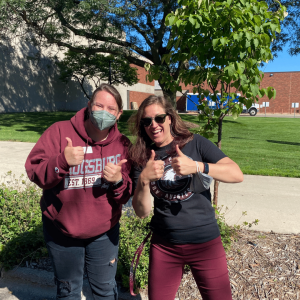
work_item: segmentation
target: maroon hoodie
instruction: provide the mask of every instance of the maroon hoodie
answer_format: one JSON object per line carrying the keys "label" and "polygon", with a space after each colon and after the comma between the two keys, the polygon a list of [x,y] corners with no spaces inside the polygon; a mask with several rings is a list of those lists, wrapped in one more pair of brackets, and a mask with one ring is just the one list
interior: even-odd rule
{"label": "maroon hoodie", "polygon": [[[132,182],[129,176],[131,166],[128,160],[122,167],[123,185],[114,190],[103,178],[103,171],[105,166],[109,161],[115,164],[124,159],[128,159],[128,148],[130,141],[118,131],[117,124],[112,127],[106,140],[95,143],[87,134],[84,125],[84,121],[86,113],[86,107],[77,113],[71,120],[58,122],[49,127],[40,138],[28,156],[25,166],[29,179],[43,189],[43,195],[41,199],[41,207],[43,215],[47,218],[65,235],[75,238],[84,239],[97,236],[107,231],[115,225],[120,219],[122,207],[130,198],[132,186]],[[65,159],[64,150],[67,145],[66,137],[71,138],[73,147],[82,146],[85,152],[84,159],[81,165],[70,167]]]}

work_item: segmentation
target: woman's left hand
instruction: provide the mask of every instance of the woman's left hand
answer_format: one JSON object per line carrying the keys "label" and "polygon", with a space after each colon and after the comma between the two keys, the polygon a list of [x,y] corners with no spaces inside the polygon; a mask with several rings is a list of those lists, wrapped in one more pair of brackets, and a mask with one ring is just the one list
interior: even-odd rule
{"label": "woman's left hand", "polygon": [[112,163],[108,163],[105,167],[103,172],[104,176],[103,176],[108,182],[115,183],[121,180],[122,179],[122,175],[121,171],[122,167],[122,164],[128,162],[126,161],[128,160],[124,159],[119,162],[119,163],[115,165]]}
{"label": "woman's left hand", "polygon": [[172,160],[172,167],[178,176],[179,175],[187,175],[191,174],[196,173],[197,169],[195,161],[194,161],[190,159],[180,151],[178,144],[176,147],[177,157],[174,157]]}

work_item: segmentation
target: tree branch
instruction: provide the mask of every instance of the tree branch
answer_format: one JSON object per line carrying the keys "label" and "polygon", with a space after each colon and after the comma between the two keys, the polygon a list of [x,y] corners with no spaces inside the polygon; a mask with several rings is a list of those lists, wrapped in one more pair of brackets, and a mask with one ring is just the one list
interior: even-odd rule
{"label": "tree branch", "polygon": [[126,41],[122,41],[110,36],[109,37],[101,36],[91,33],[83,29],[77,29],[73,26],[67,22],[67,21],[64,17],[61,12],[61,7],[55,7],[54,10],[55,10],[60,21],[63,26],[64,26],[74,33],[75,35],[80,36],[98,41],[100,41],[108,43],[112,43],[125,48],[130,48],[132,49],[141,55],[151,60],[151,57],[148,52],[142,50],[142,49],[131,43]]}

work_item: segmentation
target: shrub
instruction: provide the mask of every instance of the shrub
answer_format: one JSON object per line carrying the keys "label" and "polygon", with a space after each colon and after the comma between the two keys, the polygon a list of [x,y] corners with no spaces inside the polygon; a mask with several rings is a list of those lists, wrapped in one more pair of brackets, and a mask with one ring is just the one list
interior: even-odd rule
{"label": "shrub", "polygon": [[[138,218],[134,213],[132,208],[130,208],[124,212],[120,222],[120,236],[119,257],[117,275],[117,279],[121,281],[123,286],[129,288],[129,279],[130,265],[136,251],[139,246],[143,241],[146,236],[150,230],[149,225],[152,215],[144,219]],[[140,258],[138,267],[135,274],[136,284],[137,288],[144,288],[148,283],[149,249],[150,251],[150,239],[148,239],[147,243],[146,243],[142,254]]]}
{"label": "shrub", "polygon": [[231,243],[234,236],[236,232],[235,228],[229,226],[225,221],[225,214],[223,213],[218,209],[216,209],[217,222],[219,227],[221,237],[223,245],[224,248],[226,252],[230,249]]}
{"label": "shrub", "polygon": [[[6,269],[10,268],[19,263],[33,252],[34,252],[34,257],[38,257],[45,252],[44,245],[41,222],[41,214],[39,202],[42,191],[32,184],[24,184],[25,186],[18,191],[3,184],[0,188],[0,259],[1,263]],[[41,247],[40,251],[36,250]]]}

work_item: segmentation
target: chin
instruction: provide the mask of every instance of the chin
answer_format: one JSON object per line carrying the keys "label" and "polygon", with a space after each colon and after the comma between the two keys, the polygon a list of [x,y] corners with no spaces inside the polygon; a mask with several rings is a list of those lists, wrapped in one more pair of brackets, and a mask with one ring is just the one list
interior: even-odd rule
{"label": "chin", "polygon": [[153,142],[157,145],[156,146],[160,147],[164,144],[166,145],[168,144],[163,141],[155,141]]}

